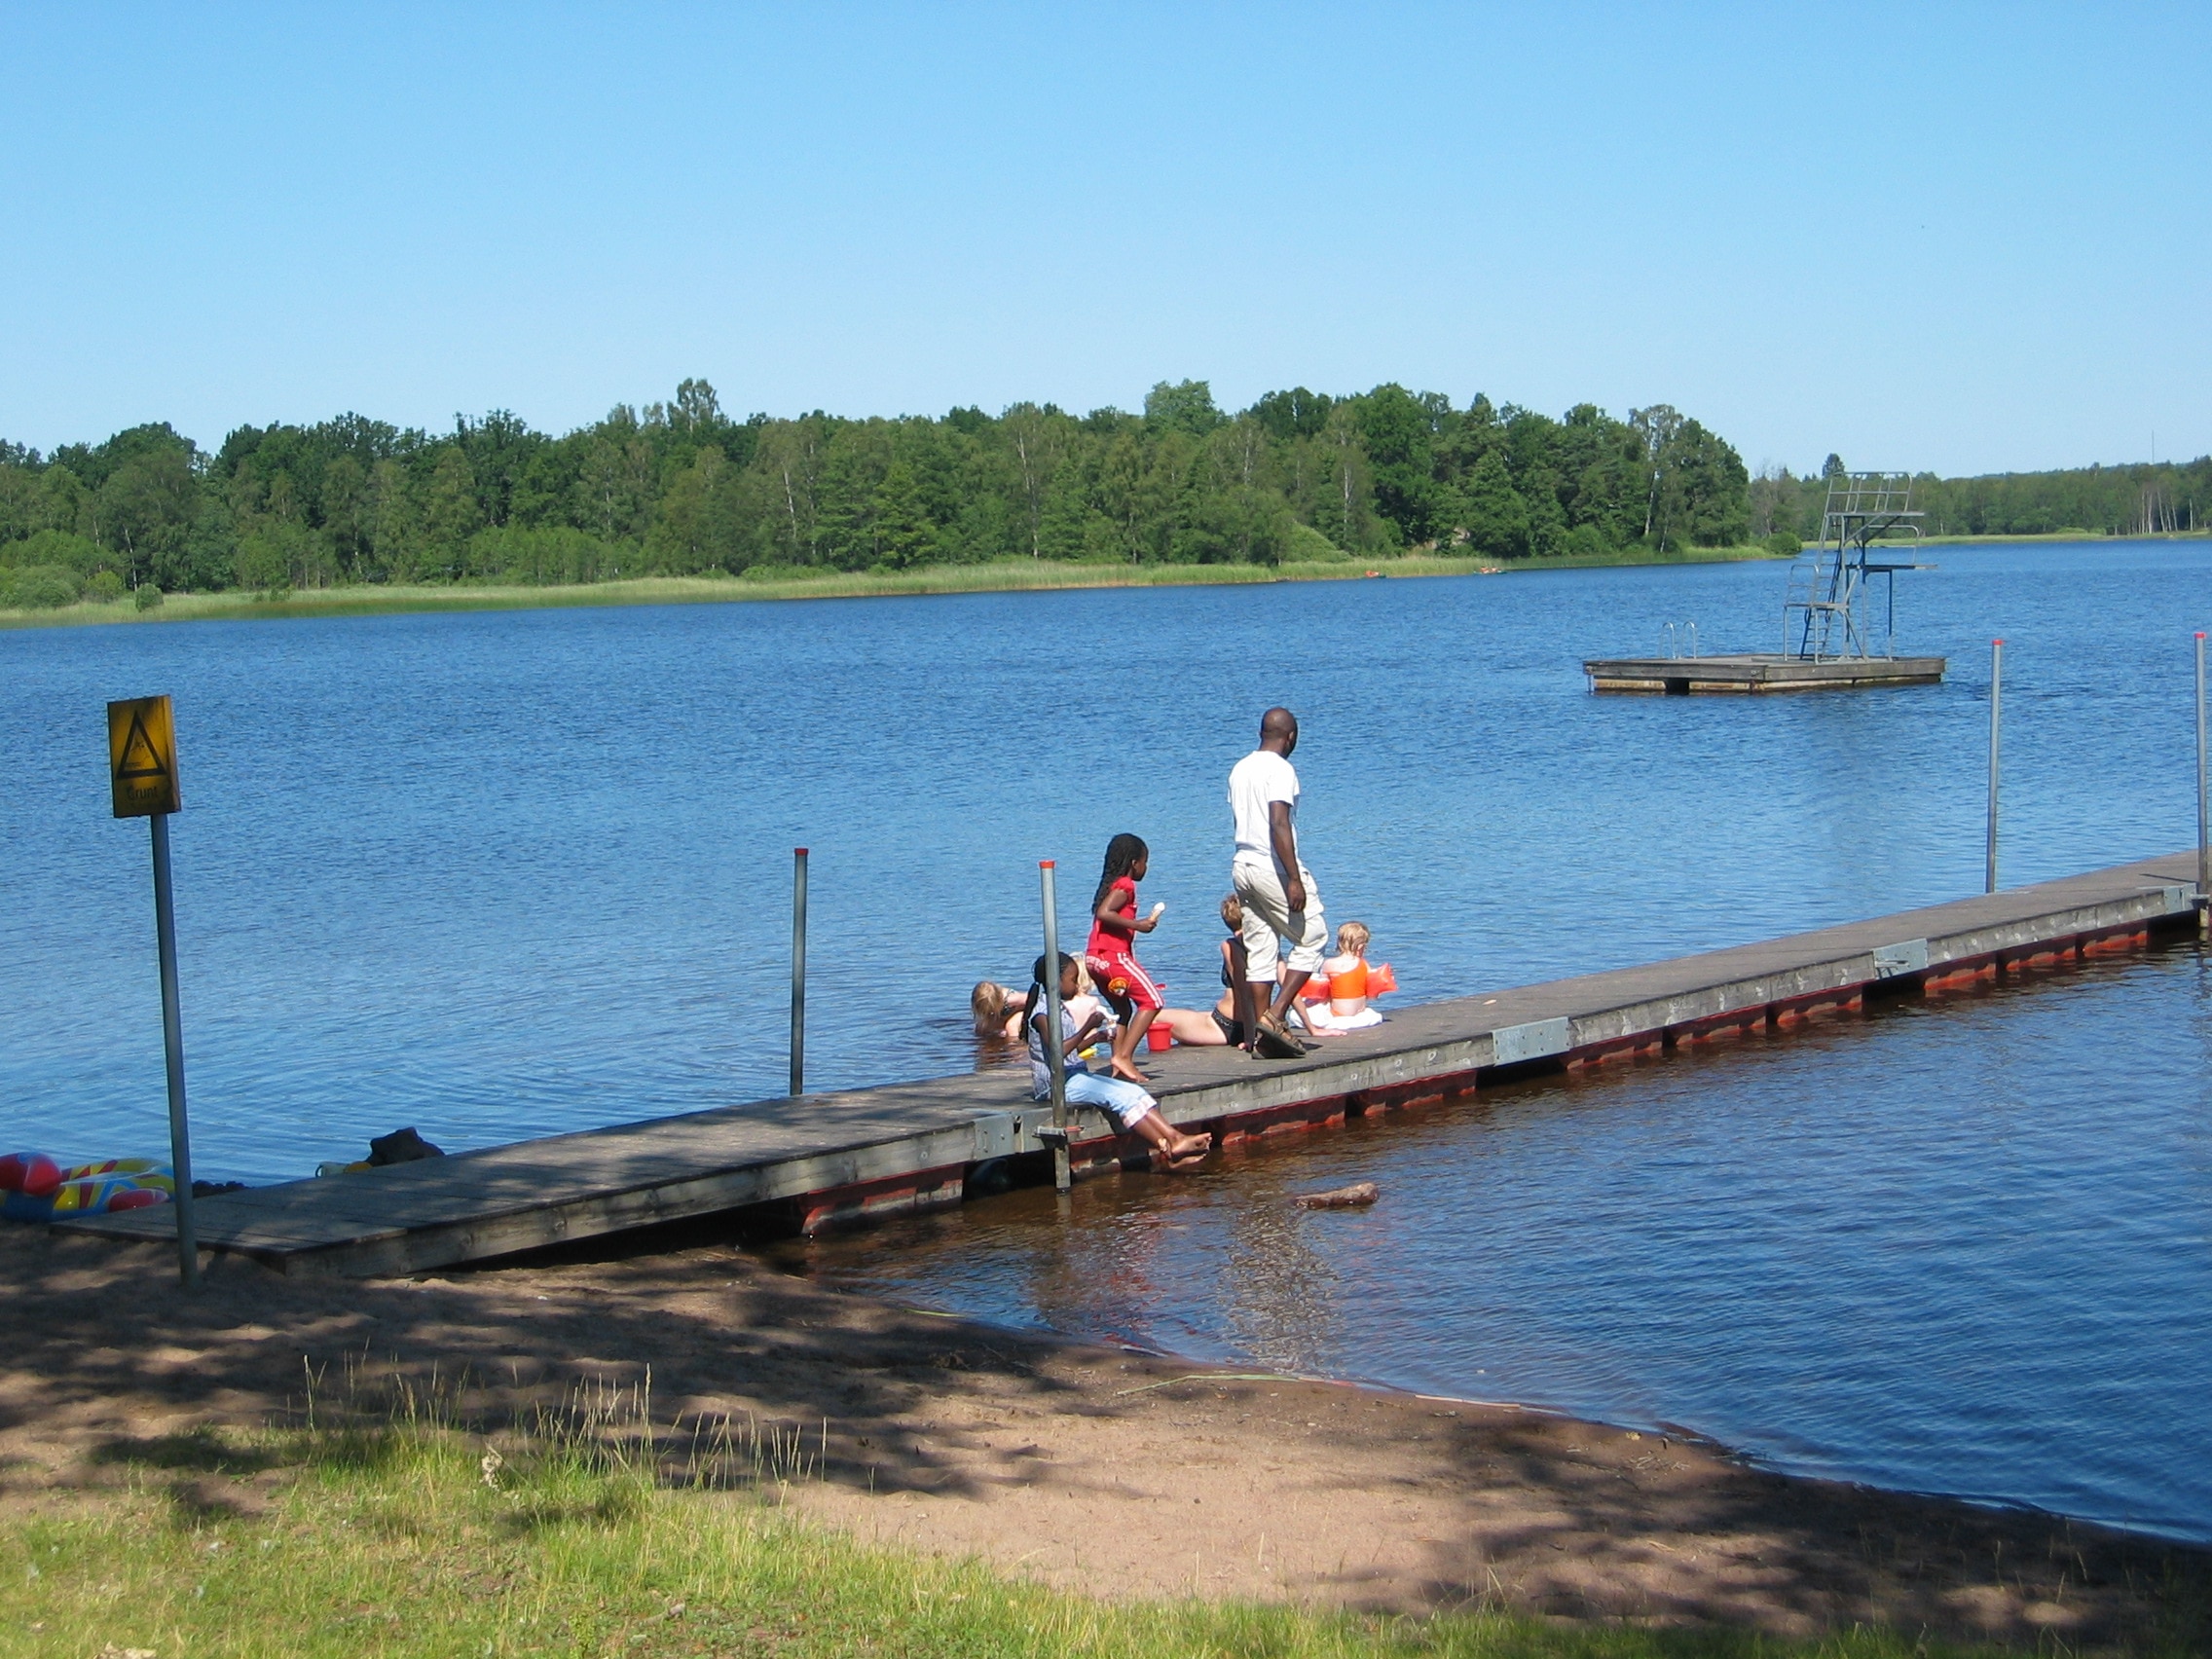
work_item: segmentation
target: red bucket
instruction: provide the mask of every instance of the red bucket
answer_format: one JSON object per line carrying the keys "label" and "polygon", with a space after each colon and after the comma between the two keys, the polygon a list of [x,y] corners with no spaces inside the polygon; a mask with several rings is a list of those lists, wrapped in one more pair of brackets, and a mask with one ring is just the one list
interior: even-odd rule
{"label": "red bucket", "polygon": [[1146,1041],[1148,1049],[1155,1052],[1165,1052],[1171,1048],[1172,1034],[1168,1027],[1157,1020],[1146,1029]]}

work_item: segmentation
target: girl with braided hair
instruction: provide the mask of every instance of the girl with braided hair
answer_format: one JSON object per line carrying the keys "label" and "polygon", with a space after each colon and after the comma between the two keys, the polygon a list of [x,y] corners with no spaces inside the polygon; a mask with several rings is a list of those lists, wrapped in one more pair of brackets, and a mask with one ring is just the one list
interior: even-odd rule
{"label": "girl with braided hair", "polygon": [[1090,976],[1099,991],[1114,1007],[1122,1021],[1111,1050],[1111,1075],[1140,1085],[1150,1080],[1135,1064],[1133,1054],[1164,1002],[1160,986],[1134,959],[1134,936],[1154,930],[1165,904],[1156,904],[1149,915],[1138,914],[1136,885],[1147,873],[1150,853],[1144,840],[1132,833],[1116,833],[1107,847],[1101,878],[1094,896],[1092,925],[1086,950]]}

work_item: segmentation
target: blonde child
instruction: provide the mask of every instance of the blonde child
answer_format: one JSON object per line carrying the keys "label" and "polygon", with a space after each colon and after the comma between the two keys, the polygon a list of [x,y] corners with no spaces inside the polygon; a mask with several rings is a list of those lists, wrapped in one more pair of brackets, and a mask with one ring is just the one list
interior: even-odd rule
{"label": "blonde child", "polygon": [[1338,927],[1337,953],[1324,961],[1321,972],[1327,976],[1329,986],[1328,1002],[1306,1005],[1302,1013],[1310,1029],[1319,1032],[1343,1032],[1379,1024],[1382,1016],[1368,1006],[1371,971],[1364,957],[1373,936],[1362,922],[1348,920]]}
{"label": "blonde child", "polygon": [[1002,1038],[1008,1042],[1018,1040],[1020,1016],[1026,1002],[1026,993],[986,979],[977,983],[972,991],[971,1007],[975,1035],[980,1039]]}
{"label": "blonde child", "polygon": [[1356,920],[1348,920],[1339,926],[1337,937],[1337,954],[1324,961],[1323,970],[1330,981],[1330,1013],[1338,1018],[1347,1018],[1366,1011],[1369,968],[1363,956],[1373,937],[1366,925]]}
{"label": "blonde child", "polygon": [[[1028,1007],[1029,993],[988,980],[978,982],[972,992],[971,1005],[975,1033],[980,1039],[1002,1038],[1011,1043],[1021,1039],[1022,1017]],[[1113,1012],[1098,995],[1085,963],[1077,958],[1078,987],[1065,1005],[1081,1023],[1094,1012],[1100,1014],[1102,1037],[1110,1043],[1119,1028]]]}

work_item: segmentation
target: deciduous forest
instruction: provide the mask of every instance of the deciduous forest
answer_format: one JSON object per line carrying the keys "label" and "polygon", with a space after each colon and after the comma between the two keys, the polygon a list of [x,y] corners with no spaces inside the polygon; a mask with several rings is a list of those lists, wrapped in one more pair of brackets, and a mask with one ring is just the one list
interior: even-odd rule
{"label": "deciduous forest", "polygon": [[[269,593],[364,583],[577,584],[635,576],[880,571],[1010,560],[1087,563],[1271,565],[1380,557],[1420,547],[1495,561],[1767,542],[1778,552],[1817,534],[1826,475],[1769,470],[1752,479],[1728,442],[1667,405],[1630,411],[1626,421],[1584,403],[1560,416],[1385,385],[1353,396],[1280,390],[1229,414],[1199,380],[1155,386],[1140,414],[1019,403],[995,416],[968,407],[939,418],[726,417],[711,385],[692,380],[667,403],[616,407],[602,421],[556,438],[499,411],[434,435],[348,414],[313,425],[240,426],[211,453],[161,423],[49,453],[0,442],[0,608],[238,588]],[[2212,460],[2189,463],[1916,481],[1933,534],[2134,533],[2197,529],[2212,493]]]}
{"label": "deciduous forest", "polygon": [[1017,404],[995,416],[968,407],[935,419],[728,418],[708,383],[686,380],[670,402],[613,409],[603,421],[556,438],[499,411],[435,435],[350,415],[313,425],[240,426],[211,453],[161,424],[44,454],[0,444],[0,604],[64,604],[76,597],[240,588],[265,591],[380,582],[577,583],[642,575],[885,570],[1003,560],[1259,565],[1372,557],[1427,545],[1501,561],[1575,552],[1734,544],[1747,534],[1749,477],[1736,450],[1696,422],[1661,405],[1619,420],[1586,403],[1557,419],[1478,396],[1466,408],[1390,384],[1346,398],[1298,389],[1269,394],[1239,414],[1219,410],[1206,382],[1161,383],[1138,415],[1107,407],[1077,417],[1051,405]]}

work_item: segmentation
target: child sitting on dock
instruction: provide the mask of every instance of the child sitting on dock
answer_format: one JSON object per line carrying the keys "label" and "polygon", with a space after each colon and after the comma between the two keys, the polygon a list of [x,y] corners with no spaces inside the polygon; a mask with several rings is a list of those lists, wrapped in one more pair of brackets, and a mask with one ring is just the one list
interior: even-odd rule
{"label": "child sitting on dock", "polygon": [[[1154,1097],[1139,1086],[1117,1077],[1092,1073],[1077,1051],[1090,1043],[1104,1025],[1104,1012],[1094,1007],[1081,1020],[1067,1005],[1079,995],[1081,982],[1075,959],[1063,952],[1057,968],[1061,1002],[1061,1041],[1065,1095],[1070,1104],[1093,1106],[1106,1114],[1120,1132],[1139,1135],[1170,1167],[1198,1160],[1211,1148],[1209,1137],[1187,1135],[1165,1122]],[[1051,1004],[1046,992],[1047,959],[1041,955],[1035,962],[1024,1019],[1035,1099],[1049,1098],[1051,1077],[1045,1031]]]}
{"label": "child sitting on dock", "polygon": [[1314,1034],[1348,1032],[1382,1023],[1382,1015],[1367,1005],[1376,973],[1363,958],[1373,936],[1362,922],[1348,920],[1338,927],[1337,953],[1323,962],[1321,972],[1327,977],[1328,998],[1301,1006],[1301,1017]]}

